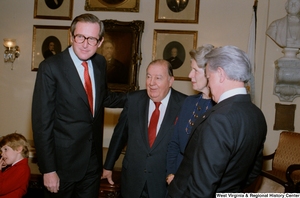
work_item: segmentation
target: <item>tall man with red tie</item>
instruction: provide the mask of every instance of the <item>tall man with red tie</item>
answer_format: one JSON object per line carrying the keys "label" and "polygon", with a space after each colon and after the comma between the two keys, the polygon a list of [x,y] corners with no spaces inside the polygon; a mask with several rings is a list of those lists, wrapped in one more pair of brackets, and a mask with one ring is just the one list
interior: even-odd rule
{"label": "tall man with red tie", "polygon": [[32,122],[34,142],[36,149],[38,164],[40,171],[43,174],[44,184],[46,188],[45,197],[74,198],[94,198],[98,197],[100,184],[100,177],[102,169],[102,149],[103,123],[104,107],[123,107],[126,99],[125,95],[110,92],[107,87],[106,78],[106,62],[104,57],[95,53],[103,41],[104,28],[102,22],[95,16],[91,14],[82,14],[74,19],[71,25],[71,46],[62,52],[51,57],[41,62],[37,74],[33,97],[32,110]]}
{"label": "tall man with red tie", "polygon": [[113,184],[112,177],[112,170],[116,161],[125,145],[127,145],[125,155],[122,166],[121,190],[122,198],[137,198],[141,197],[156,198],[164,198],[166,194],[167,185],[165,180],[166,176],[166,158],[167,146],[171,138],[178,113],[186,96],[170,87],[174,81],[172,66],[167,60],[154,60],[149,65],[146,72],[146,90],[142,90],[130,93],[127,101],[116,126],[110,143],[108,152],[104,167],[102,178],[107,178],[109,183]]}

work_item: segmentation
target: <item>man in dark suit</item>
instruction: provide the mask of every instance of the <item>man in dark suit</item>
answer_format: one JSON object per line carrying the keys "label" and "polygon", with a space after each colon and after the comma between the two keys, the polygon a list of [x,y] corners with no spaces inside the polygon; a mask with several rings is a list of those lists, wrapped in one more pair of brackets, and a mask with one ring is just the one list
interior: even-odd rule
{"label": "man in dark suit", "polygon": [[256,177],[260,174],[262,166],[263,148],[267,130],[266,122],[263,113],[251,101],[250,95],[248,95],[244,86],[244,82],[249,81],[251,74],[251,64],[246,54],[238,48],[231,46],[227,46],[214,49],[204,57],[207,59],[206,74],[208,81],[208,85],[211,90],[212,98],[217,104],[205,113],[196,121],[191,133],[187,146],[184,153],[184,158],[175,176],[168,189],[168,197],[194,197],[209,198],[214,197],[217,192],[242,192],[243,188],[253,182]]}
{"label": "man in dark suit", "polygon": [[[146,90],[137,91],[129,94],[127,102],[122,112],[112,137],[104,167],[102,178],[107,178],[109,183],[113,184],[112,177],[112,170],[116,161],[125,145],[127,145],[125,155],[122,166],[121,193],[123,198],[143,197],[156,198],[164,198],[166,195],[166,183],[165,179],[166,173],[166,159],[167,145],[171,138],[178,113],[186,96],[182,93],[178,92],[171,88],[174,79],[171,64],[165,60],[155,60],[148,65],[146,79]],[[160,112],[157,128],[156,137],[152,146],[149,145],[148,128],[150,124],[151,116],[155,108],[154,102],[160,102],[159,110]]]}
{"label": "man in dark suit", "polygon": [[104,57],[95,52],[101,45],[103,41],[104,28],[102,22],[95,16],[91,14],[82,14],[74,19],[71,25],[71,39],[72,45],[62,52],[51,57],[41,62],[37,74],[33,97],[32,110],[32,118],[33,136],[36,150],[39,169],[43,175],[44,183],[47,190],[45,196],[50,197],[72,198],[76,197],[89,198],[94,198],[98,197],[102,167],[102,143],[104,107],[123,107],[126,98],[124,94],[113,93],[108,90],[106,80],[106,63]]}

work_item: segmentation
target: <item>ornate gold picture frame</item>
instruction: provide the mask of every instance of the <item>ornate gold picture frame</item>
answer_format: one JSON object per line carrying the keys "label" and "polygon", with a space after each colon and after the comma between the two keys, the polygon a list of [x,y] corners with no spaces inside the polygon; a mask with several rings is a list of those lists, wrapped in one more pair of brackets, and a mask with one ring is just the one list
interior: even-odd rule
{"label": "ornate gold picture frame", "polygon": [[126,22],[122,21],[112,20],[105,20],[103,21],[105,29],[104,40],[101,46],[97,51],[97,53],[102,54],[106,58],[107,64],[107,78],[108,86],[112,91],[116,91],[127,92],[139,89],[138,76],[142,58],[141,45],[141,39],[144,28],[144,21],[138,21],[140,20]]}
{"label": "ornate gold picture frame", "polygon": [[[190,71],[190,64],[189,51],[197,47],[197,37],[198,31],[192,31],[170,30],[154,30],[153,48],[152,59],[163,59],[167,60],[172,64],[175,80],[185,80],[189,81],[188,75]],[[177,55],[178,56],[173,56],[174,54],[174,49]]]}
{"label": "ornate gold picture frame", "polygon": [[139,8],[140,0],[86,0],[85,5],[85,10],[90,11],[114,11],[133,12],[139,12]]}

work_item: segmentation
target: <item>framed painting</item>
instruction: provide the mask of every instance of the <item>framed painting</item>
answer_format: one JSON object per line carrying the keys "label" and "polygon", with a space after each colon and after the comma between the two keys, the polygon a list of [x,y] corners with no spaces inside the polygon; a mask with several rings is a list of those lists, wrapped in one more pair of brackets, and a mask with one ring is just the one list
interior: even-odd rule
{"label": "framed painting", "polygon": [[142,58],[141,55],[141,39],[144,28],[144,21],[138,21],[140,20],[126,22],[114,20],[105,20],[103,21],[105,29],[104,40],[97,52],[105,57],[107,64],[107,77],[108,87],[113,91],[118,91],[127,92],[139,89],[138,76]]}
{"label": "framed painting", "polygon": [[152,59],[163,59],[167,60],[172,64],[175,80],[190,80],[188,77],[190,70],[190,64],[189,51],[197,47],[197,37],[198,31],[192,31],[170,30],[154,30],[153,48]]}
{"label": "framed painting", "polygon": [[294,125],[295,116],[296,104],[285,104],[275,103],[275,110],[276,108],[275,116],[275,120],[273,128],[273,130],[283,130],[294,131],[295,128]]}
{"label": "framed painting", "polygon": [[199,11],[199,4],[200,0],[156,0],[155,13],[155,22],[177,23],[198,23]]}
{"label": "framed painting", "polygon": [[33,36],[32,57],[32,61],[31,70],[33,71],[37,71],[40,63],[41,62],[45,59],[55,54],[60,52],[65,49],[70,45],[70,27],[68,26],[52,26],[34,25],[33,28]]}
{"label": "framed painting", "polygon": [[34,18],[45,19],[51,19],[66,20],[70,20],[72,19],[73,7],[73,1],[75,0],[35,0],[34,7]]}
{"label": "framed painting", "polygon": [[140,0],[86,0],[85,5],[85,10],[90,11],[114,11],[133,12],[139,12],[139,4]]}

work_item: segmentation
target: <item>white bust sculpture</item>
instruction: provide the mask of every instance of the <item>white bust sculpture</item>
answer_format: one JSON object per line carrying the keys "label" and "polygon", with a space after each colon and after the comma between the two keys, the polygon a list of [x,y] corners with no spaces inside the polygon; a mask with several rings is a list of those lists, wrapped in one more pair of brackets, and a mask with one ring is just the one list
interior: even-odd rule
{"label": "white bust sculpture", "polygon": [[287,0],[285,7],[287,14],[285,17],[279,19],[272,22],[268,28],[266,33],[276,44],[283,48],[285,47],[284,52],[291,50],[295,52],[297,54],[299,50],[300,46],[300,0]]}

